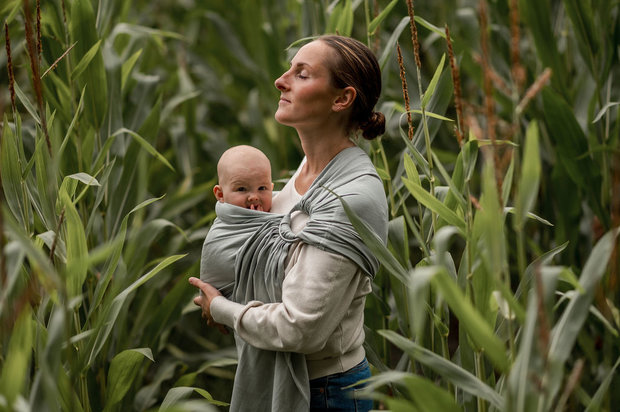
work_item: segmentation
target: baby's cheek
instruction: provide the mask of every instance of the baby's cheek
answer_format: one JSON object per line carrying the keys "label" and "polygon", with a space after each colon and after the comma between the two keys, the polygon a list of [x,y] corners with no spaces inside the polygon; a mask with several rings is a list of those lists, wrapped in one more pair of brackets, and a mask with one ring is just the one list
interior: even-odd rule
{"label": "baby's cheek", "polygon": [[272,203],[272,197],[270,193],[269,196],[266,196],[264,201],[263,204],[263,208],[266,212],[270,211]]}

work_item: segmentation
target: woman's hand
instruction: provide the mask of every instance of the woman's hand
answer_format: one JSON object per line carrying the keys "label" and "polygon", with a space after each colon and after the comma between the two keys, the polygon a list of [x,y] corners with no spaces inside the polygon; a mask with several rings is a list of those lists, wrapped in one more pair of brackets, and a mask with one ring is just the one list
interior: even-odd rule
{"label": "woman's hand", "polygon": [[193,300],[194,304],[201,307],[202,311],[202,317],[207,320],[209,326],[216,327],[224,334],[229,334],[229,332],[224,325],[215,322],[210,312],[210,306],[213,299],[218,296],[222,296],[220,292],[213,286],[195,277],[190,277],[189,282],[191,285],[199,289],[202,293]]}

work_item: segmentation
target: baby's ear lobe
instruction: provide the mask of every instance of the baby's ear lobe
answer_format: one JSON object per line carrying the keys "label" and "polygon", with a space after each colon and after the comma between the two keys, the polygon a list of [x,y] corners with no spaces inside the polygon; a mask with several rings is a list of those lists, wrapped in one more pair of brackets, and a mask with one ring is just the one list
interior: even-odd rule
{"label": "baby's ear lobe", "polygon": [[222,189],[220,185],[215,185],[213,189],[213,192],[216,198],[216,200],[221,201],[223,201],[223,193]]}

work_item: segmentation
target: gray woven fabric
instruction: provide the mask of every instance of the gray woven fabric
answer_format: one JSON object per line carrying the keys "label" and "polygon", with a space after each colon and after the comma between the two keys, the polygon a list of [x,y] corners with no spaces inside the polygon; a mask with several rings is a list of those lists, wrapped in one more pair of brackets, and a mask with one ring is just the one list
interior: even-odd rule
{"label": "gray woven fabric", "polygon": [[283,216],[265,212],[247,209],[224,203],[216,202],[216,217],[203,243],[200,267],[200,279],[214,286],[227,298],[231,297],[235,281],[235,261],[240,249],[252,234],[259,230],[262,225],[269,221],[279,222]]}
{"label": "gray woven fabric", "polygon": [[[330,252],[340,254],[357,264],[368,276],[373,277],[378,268],[378,261],[362,241],[347,217],[340,200],[334,193],[341,197],[358,216],[362,217],[372,230],[385,242],[387,237],[387,205],[381,182],[372,163],[364,151],[355,146],[342,151],[328,164],[296,206],[287,215],[267,214],[256,214],[255,230],[243,244],[237,255],[235,266],[235,283],[231,300],[243,304],[253,301],[270,302],[281,302],[281,288],[284,275],[284,263],[291,245],[295,242],[300,241]],[[235,335],[239,359],[234,384],[230,411],[309,411],[309,381],[304,354],[257,349]],[[242,220],[237,212],[225,217],[226,210],[240,209],[230,205],[218,204],[218,215],[229,227],[232,237],[239,234],[235,221],[247,224],[251,219]],[[290,230],[291,212],[299,210],[310,216],[306,225],[297,235]],[[238,248],[238,240],[230,242],[231,248]]]}

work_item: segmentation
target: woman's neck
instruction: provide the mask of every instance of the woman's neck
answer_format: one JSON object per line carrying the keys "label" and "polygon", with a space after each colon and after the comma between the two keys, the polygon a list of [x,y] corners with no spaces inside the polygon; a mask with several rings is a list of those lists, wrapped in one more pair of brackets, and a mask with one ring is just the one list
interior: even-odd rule
{"label": "woman's neck", "polygon": [[317,134],[310,136],[298,131],[301,142],[302,148],[306,157],[306,161],[297,178],[295,185],[297,190],[300,194],[304,194],[309,188],[316,178],[327,165],[338,153],[347,148],[355,146],[354,142],[349,139],[343,132],[329,134],[325,133]]}

